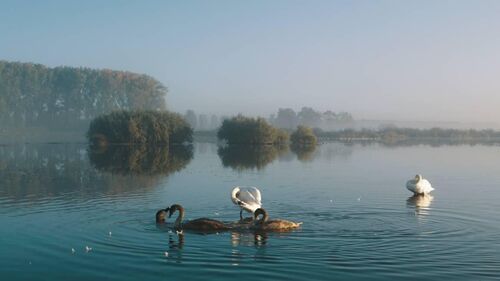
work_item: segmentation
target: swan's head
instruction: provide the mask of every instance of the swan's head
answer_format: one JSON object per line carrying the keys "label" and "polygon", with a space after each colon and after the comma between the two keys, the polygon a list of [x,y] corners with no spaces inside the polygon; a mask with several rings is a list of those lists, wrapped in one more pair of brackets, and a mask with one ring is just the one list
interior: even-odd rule
{"label": "swan's head", "polygon": [[174,204],[169,207],[169,219],[173,214],[174,212],[175,214],[175,210],[176,211],[182,212],[184,210],[182,206],[178,204]]}
{"label": "swan's head", "polygon": [[[268,219],[268,215],[264,208],[258,208],[254,213],[254,219],[255,223],[262,223],[267,221]],[[262,215],[262,218],[260,219],[257,218],[260,216]]]}
{"label": "swan's head", "polygon": [[415,179],[417,182],[421,180],[422,180],[422,175],[418,174],[415,176]]}
{"label": "swan's head", "polygon": [[170,208],[168,207],[165,209],[161,209],[157,211],[156,216],[156,223],[164,223],[166,215]]}

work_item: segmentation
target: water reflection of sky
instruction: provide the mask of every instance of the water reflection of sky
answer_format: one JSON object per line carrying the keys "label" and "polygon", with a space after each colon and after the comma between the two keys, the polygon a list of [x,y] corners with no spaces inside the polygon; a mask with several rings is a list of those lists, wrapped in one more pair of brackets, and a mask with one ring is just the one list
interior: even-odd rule
{"label": "water reflection of sky", "polygon": [[[8,280],[26,280],[42,274],[50,279],[89,279],[105,278],[131,280],[143,277],[150,279],[233,279],[236,274],[247,273],[238,279],[286,280],[326,279],[334,275],[341,279],[361,279],[384,280],[398,276],[402,278],[410,276],[416,280],[438,279],[445,276],[459,280],[469,280],[479,276],[485,280],[498,276],[500,227],[496,222],[500,201],[499,149],[493,146],[432,146],[422,145],[398,147],[373,144],[365,145],[330,143],[319,145],[304,158],[294,150],[232,150],[229,162],[214,144],[196,143],[192,149],[181,153],[153,149],[90,151],[83,145],[21,145],[0,147],[0,224],[2,273]],[[186,218],[209,217],[225,221],[235,221],[239,216],[239,210],[229,201],[229,193],[233,185],[254,185],[261,188],[265,207],[273,218],[281,218],[305,222],[301,230],[283,234],[226,232],[218,235],[179,234],[154,225],[154,212],[173,203],[180,203],[186,208]],[[414,198],[405,188],[406,180],[421,172],[437,188],[430,198]],[[414,272],[415,262],[427,270]],[[94,248],[89,253],[84,250],[86,246]]]}

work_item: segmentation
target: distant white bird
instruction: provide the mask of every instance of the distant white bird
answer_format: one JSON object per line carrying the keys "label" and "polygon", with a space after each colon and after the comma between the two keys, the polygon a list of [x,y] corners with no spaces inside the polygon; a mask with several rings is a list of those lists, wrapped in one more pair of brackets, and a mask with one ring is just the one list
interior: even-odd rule
{"label": "distant white bird", "polygon": [[243,220],[242,214],[243,210],[253,214],[257,209],[262,207],[261,194],[259,190],[255,187],[241,187],[237,186],[232,190],[231,194],[231,198],[232,202],[240,207],[240,219]]}
{"label": "distant white bird", "polygon": [[423,194],[427,194],[434,190],[429,181],[423,178],[421,174],[417,174],[414,179],[408,181],[406,185],[407,189],[413,192],[413,193],[417,195],[418,194],[422,195]]}
{"label": "distant white bird", "polygon": [[86,252],[88,252],[92,251],[92,248],[88,246],[85,247]]}

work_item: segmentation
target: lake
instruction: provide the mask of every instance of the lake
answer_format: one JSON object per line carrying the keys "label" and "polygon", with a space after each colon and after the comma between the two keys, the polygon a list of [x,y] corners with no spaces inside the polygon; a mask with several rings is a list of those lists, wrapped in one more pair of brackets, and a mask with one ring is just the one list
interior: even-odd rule
{"label": "lake", "polygon": [[[219,147],[211,143],[195,143],[192,149],[183,147],[173,149],[113,147],[107,150],[89,150],[85,144],[35,144],[0,146],[0,276],[5,280],[323,280],[334,278],[338,280],[492,280],[500,277],[500,145],[438,145],[388,146],[380,144],[357,144],[325,143],[312,150],[291,150],[287,148]],[[155,224],[154,216],[157,210],[178,202],[184,206],[187,218],[208,217],[232,222],[239,218],[239,209],[230,201],[230,191],[235,185],[258,186],[262,192],[264,206],[272,217],[304,222],[300,230],[284,233],[225,232],[207,235],[192,233],[178,234]],[[413,199],[404,184],[417,173],[423,174],[436,188],[431,197]]]}

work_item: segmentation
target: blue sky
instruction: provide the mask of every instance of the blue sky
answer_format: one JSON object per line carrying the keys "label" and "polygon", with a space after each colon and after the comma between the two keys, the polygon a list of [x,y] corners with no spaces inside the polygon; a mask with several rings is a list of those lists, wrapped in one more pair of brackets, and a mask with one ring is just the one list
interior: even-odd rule
{"label": "blue sky", "polygon": [[52,66],[63,65],[118,69],[149,74],[161,81],[169,88],[167,102],[171,110],[182,112],[189,108],[201,113],[231,114],[236,112],[267,115],[282,107],[311,106],[321,110],[349,111],[359,118],[455,121],[500,121],[500,1],[194,1],[5,1],[0,1],[0,59],[40,63]]}

